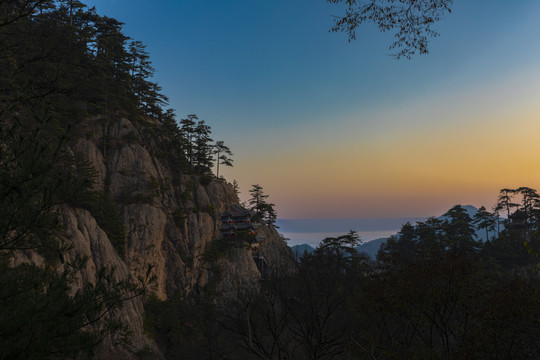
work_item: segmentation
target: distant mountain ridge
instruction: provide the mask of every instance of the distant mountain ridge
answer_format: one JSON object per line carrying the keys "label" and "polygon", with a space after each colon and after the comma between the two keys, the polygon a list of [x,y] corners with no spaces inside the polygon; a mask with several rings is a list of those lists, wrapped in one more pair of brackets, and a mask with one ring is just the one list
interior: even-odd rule
{"label": "distant mountain ridge", "polygon": [[359,253],[363,253],[369,256],[371,260],[372,259],[376,259],[375,258],[381,246],[385,243],[388,238],[380,238],[364,243],[355,248]]}
{"label": "distant mountain ridge", "polygon": [[276,223],[282,231],[289,233],[321,233],[338,232],[351,229],[362,229],[362,231],[370,231],[393,230],[408,222],[412,223],[424,220],[426,217],[393,217],[389,218],[354,218],[332,219],[278,219]]}
{"label": "distant mountain ridge", "polygon": [[[382,244],[384,244],[388,238],[378,238],[364,243],[355,248],[359,253],[363,253],[367,255],[374,260]],[[291,249],[295,255],[300,256],[306,252],[311,253],[316,249],[308,244],[303,244],[299,245],[291,246]],[[478,211],[477,207],[470,205],[460,205],[467,213],[472,219]],[[484,231],[480,231],[476,230],[476,238],[484,243],[487,239]],[[436,218],[442,221],[447,220],[448,216],[442,215]],[[502,220],[499,226],[502,230]]]}
{"label": "distant mountain ridge", "polygon": [[308,244],[302,244],[300,245],[295,245],[291,247],[291,249],[296,257],[302,256],[304,253],[308,253],[309,254],[313,253],[315,249],[311,246]]}
{"label": "distant mountain ridge", "polygon": [[[360,245],[355,248],[359,253],[363,253],[367,255],[372,259],[374,259],[381,245],[386,242],[387,238],[379,238],[367,242]],[[295,255],[295,256],[299,257],[305,254],[305,253],[310,254],[314,252],[315,248],[308,244],[302,244],[300,245],[296,245],[291,247],[291,249]]]}

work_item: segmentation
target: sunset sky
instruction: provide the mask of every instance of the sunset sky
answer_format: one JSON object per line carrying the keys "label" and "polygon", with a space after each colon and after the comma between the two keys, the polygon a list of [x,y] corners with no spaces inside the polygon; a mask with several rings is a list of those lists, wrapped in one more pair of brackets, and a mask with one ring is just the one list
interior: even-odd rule
{"label": "sunset sky", "polygon": [[436,26],[441,36],[432,40],[430,54],[407,60],[396,60],[389,55],[392,35],[380,33],[371,25],[362,26],[356,41],[349,43],[345,34],[329,32],[333,14],[342,14],[342,9],[320,0],[239,0],[217,1],[195,0],[95,0],[85,2],[100,13],[124,21],[127,35],[146,44],[157,72],[155,76],[180,118],[194,113],[212,125],[214,140],[224,140],[234,153],[234,167],[223,171],[229,181],[237,179],[245,199],[251,184],[261,184],[283,219],[306,218],[405,217],[439,215],[456,203],[492,206],[500,188],[524,186],[540,189],[540,0],[455,0],[452,14]]}

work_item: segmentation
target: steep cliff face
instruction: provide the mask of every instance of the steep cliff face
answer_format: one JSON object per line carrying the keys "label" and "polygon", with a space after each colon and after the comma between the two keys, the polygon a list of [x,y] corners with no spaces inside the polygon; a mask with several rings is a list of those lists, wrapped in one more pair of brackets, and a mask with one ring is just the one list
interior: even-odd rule
{"label": "steep cliff face", "polygon": [[[97,274],[100,269],[114,268],[114,281],[133,280],[133,275],[128,267],[111,244],[106,234],[97,224],[94,218],[87,210],[64,207],[62,211],[64,226],[66,230],[66,237],[72,247],[65,257],[68,262],[78,256],[87,258],[85,269],[79,273],[74,289],[81,288],[84,283],[95,283]],[[144,310],[141,297],[135,297],[125,302],[119,312],[115,313],[124,325],[128,327],[133,347],[131,353],[121,346],[115,346],[111,339],[106,339],[105,343],[98,350],[98,357],[105,358],[131,358],[130,354],[145,348],[152,349],[159,357],[159,351],[151,341],[144,335]]]}
{"label": "steep cliff face", "polygon": [[[62,211],[67,238],[75,245],[70,255],[81,254],[90,259],[79,281],[92,281],[97,269],[106,266],[115,268],[118,279],[144,277],[150,266],[155,279],[150,290],[163,300],[174,295],[197,296],[213,276],[202,257],[211,242],[219,239],[220,214],[228,210],[231,204],[239,202],[231,184],[213,177],[188,174],[170,163],[164,155],[168,151],[161,142],[166,137],[160,130],[161,123],[152,120],[133,122],[125,118],[114,121],[94,117],[81,125],[81,137],[70,145],[73,153],[83,154],[97,172],[94,189],[107,198],[115,206],[117,217],[123,228],[122,241],[113,241],[90,211],[65,206]],[[261,275],[250,249],[241,247],[235,249],[227,259],[221,259],[222,271],[217,289],[224,294],[230,295],[247,286],[255,286]],[[263,226],[259,231],[266,234],[259,251],[272,266],[287,268],[292,254],[275,229]],[[151,341],[145,337],[143,327],[144,312],[141,298],[136,298],[125,304],[121,317],[130,327],[135,351],[144,347],[155,348]]]}

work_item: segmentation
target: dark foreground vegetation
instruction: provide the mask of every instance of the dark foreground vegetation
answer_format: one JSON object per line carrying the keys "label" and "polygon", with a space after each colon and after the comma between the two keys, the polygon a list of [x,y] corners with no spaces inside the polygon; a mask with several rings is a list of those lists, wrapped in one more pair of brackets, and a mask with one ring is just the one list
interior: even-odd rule
{"label": "dark foreground vegetation", "polygon": [[[538,195],[531,188],[502,189],[498,209],[510,210],[508,219],[499,219],[483,210],[473,219],[458,205],[446,213],[446,221],[432,218],[414,225],[407,224],[380,249],[376,262],[370,262],[352,248],[359,242],[355,233],[323,240],[313,254],[305,254],[298,262],[295,270],[287,274],[274,273],[262,279],[259,291],[249,292],[223,306],[202,302],[191,305],[174,299],[165,303],[151,300],[148,310],[148,329],[170,352],[170,358],[258,359],[540,359],[540,301],[538,274],[533,270],[538,260],[536,248],[540,240]],[[475,230],[490,230],[489,241],[476,241]],[[498,220],[504,222],[498,232],[494,226]],[[170,316],[172,305],[176,316]]]}

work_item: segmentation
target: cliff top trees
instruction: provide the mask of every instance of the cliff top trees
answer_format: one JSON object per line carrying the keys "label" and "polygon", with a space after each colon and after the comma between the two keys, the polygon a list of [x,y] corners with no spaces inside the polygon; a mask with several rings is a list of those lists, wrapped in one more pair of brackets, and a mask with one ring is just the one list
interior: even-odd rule
{"label": "cliff top trees", "polygon": [[194,130],[195,142],[194,140],[193,147],[194,150],[193,155],[193,165],[198,172],[203,173],[210,173],[213,165],[212,160],[213,145],[210,143],[213,141],[211,137],[210,138],[211,130],[210,126],[203,120],[198,121]]}
{"label": "cliff top trees", "polygon": [[98,15],[94,8],[90,9],[77,0],[52,1],[2,0],[0,4],[0,92],[3,108],[6,104],[23,103],[26,108],[32,106],[53,109],[55,117],[67,123],[78,117],[90,113],[107,114],[128,113],[158,117],[163,113],[162,106],[167,103],[167,98],[161,93],[158,85],[150,80],[153,74],[148,54],[141,42],[131,40],[123,31],[123,24],[114,18]]}
{"label": "cliff top trees", "polygon": [[266,199],[270,196],[265,194],[264,193],[263,188],[258,184],[252,185],[252,190],[249,190],[251,197],[248,202],[251,206],[250,210],[255,211],[257,216],[261,218],[261,220],[265,221],[267,225],[274,225],[277,218],[277,214],[274,209],[275,204],[267,202]]}
{"label": "cliff top trees", "polygon": [[216,177],[219,178],[219,166],[222,165],[229,166],[233,166],[232,164],[233,160],[228,156],[232,156],[233,154],[229,148],[229,147],[225,146],[223,141],[216,141],[215,146],[214,144],[213,154],[216,155],[215,163],[216,165]]}
{"label": "cliff top trees", "polygon": [[[233,155],[230,149],[225,145],[223,141],[217,141],[214,145],[210,136],[212,132],[210,126],[204,120],[200,120],[196,114],[190,114],[185,118],[180,120],[180,133],[176,136],[181,139],[183,152],[189,162],[198,173],[203,174],[209,174],[215,163],[217,170],[216,177],[219,177],[219,165],[232,166],[232,160],[229,156]],[[170,124],[169,129],[173,128]],[[169,124],[172,121],[168,120]],[[217,157],[214,159],[214,154]]]}

